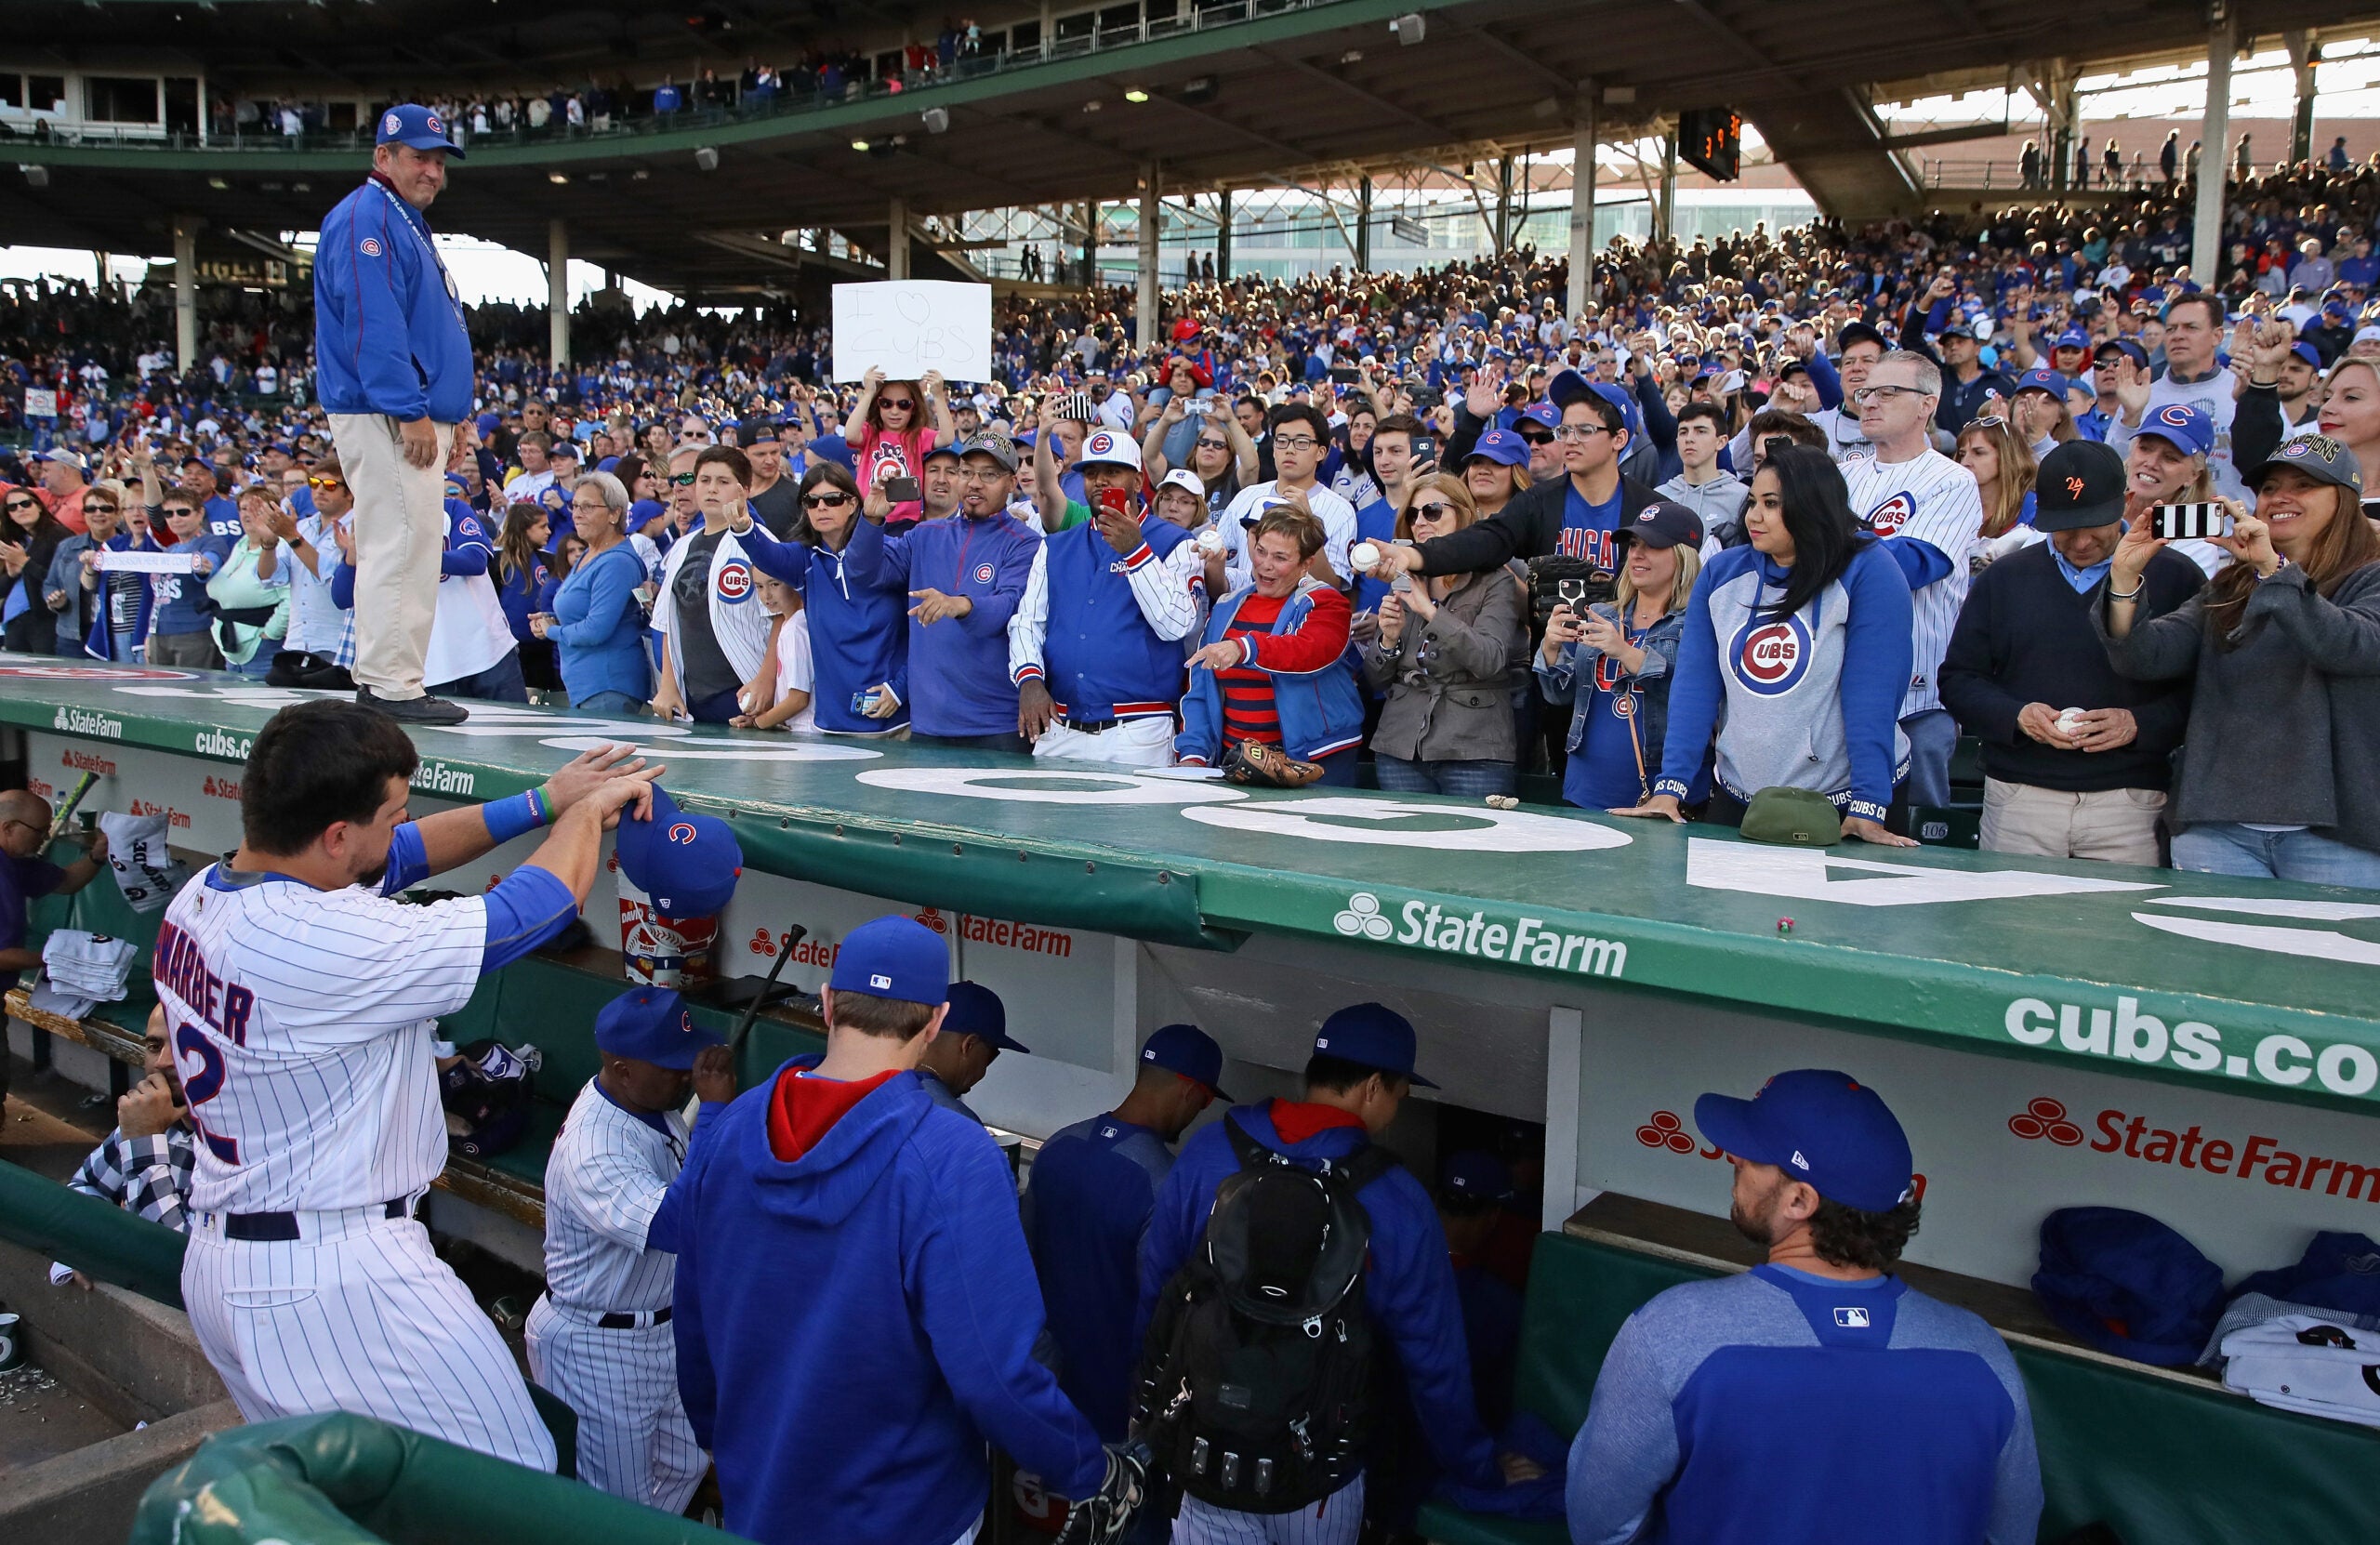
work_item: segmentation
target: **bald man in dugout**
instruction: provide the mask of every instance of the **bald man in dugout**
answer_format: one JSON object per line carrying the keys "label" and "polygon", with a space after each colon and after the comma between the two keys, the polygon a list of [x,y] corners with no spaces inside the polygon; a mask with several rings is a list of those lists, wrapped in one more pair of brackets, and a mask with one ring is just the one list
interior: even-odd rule
{"label": "bald man in dugout", "polygon": [[[77,892],[99,872],[107,858],[105,834],[94,833],[87,855],[62,868],[43,857],[54,814],[47,801],[25,789],[0,791],[0,994],[16,987],[21,972],[37,971],[43,963],[40,949],[27,946],[30,903],[43,896]],[[7,1060],[0,1056],[0,1100],[7,1095]]]}

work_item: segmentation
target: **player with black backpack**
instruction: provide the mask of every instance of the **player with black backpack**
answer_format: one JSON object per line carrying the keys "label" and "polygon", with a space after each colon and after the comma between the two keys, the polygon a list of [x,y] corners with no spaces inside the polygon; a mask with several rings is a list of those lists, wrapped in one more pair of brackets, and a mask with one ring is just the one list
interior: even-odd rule
{"label": "player with black backpack", "polygon": [[1133,1434],[1183,1497],[1170,1538],[1196,1545],[1353,1545],[1364,1514],[1364,1466],[1381,1401],[1376,1376],[1394,1359],[1437,1457],[1454,1478],[1484,1486],[1501,1483],[1496,1453],[1476,1415],[1461,1314],[1444,1234],[1426,1189],[1371,1138],[1387,1129],[1412,1086],[1434,1087],[1413,1072],[1416,1036],[1408,1020],[1378,1003],[1338,1010],[1318,1031],[1302,1098],[1236,1107],[1189,1139],[1157,1201],[1141,1254],[1141,1314],[1147,1326],[1134,1398]]}

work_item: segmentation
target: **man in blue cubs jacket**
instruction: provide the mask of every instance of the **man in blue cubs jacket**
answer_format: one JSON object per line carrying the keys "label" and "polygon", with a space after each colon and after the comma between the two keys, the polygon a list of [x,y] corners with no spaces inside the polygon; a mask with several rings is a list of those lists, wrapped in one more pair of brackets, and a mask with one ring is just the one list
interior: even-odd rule
{"label": "man in blue cubs jacket", "polygon": [[322,220],[315,267],[318,389],[356,506],[353,528],[359,601],[355,619],[357,699],[409,723],[451,724],[466,719],[466,709],[425,693],[425,658],[434,617],[443,541],[443,473],[456,436],[471,436],[474,375],[463,309],[434,245],[423,214],[443,188],[446,158],[462,155],[437,112],[411,104],[388,109],[379,118],[371,177]]}
{"label": "man in blue cubs jacket", "polygon": [[[1501,1484],[1496,1453],[1475,1408],[1464,1323],[1447,1241],[1431,1195],[1409,1172],[1395,1166],[1357,1193],[1372,1230],[1364,1296],[1372,1323],[1393,1349],[1411,1404],[1440,1463],[1458,1481],[1485,1487]],[[1435,1087],[1413,1072],[1416,1038],[1411,1023],[1382,1005],[1368,1003],[1339,1010],[1320,1026],[1304,1076],[1304,1097],[1232,1108],[1224,1117],[1267,1148],[1312,1168],[1347,1158],[1388,1128],[1412,1086]],[[1220,1184],[1241,1168],[1221,1122],[1204,1127],[1186,1142],[1158,1195],[1141,1250],[1137,1345],[1164,1287],[1197,1247]],[[1266,1522],[1262,1538],[1298,1539],[1303,1545],[1353,1545],[1365,1512],[1365,1478],[1359,1474],[1339,1491],[1298,1513]],[[1260,1538],[1250,1518],[1184,1496],[1174,1538],[1218,1540]]]}
{"label": "man in blue cubs jacket", "polygon": [[1065,1499],[1091,1499],[1116,1471],[1094,1432],[1032,1353],[1045,1320],[1007,1163],[983,1127],[930,1101],[914,1070],[947,1012],[948,953],[943,939],[910,918],[887,916],[847,935],[822,998],[828,1045],[824,1058],[800,1057],[700,1124],[698,1138],[652,1223],[647,1246],[676,1254],[673,1319],[680,1393],[697,1439],[715,1455],[728,1529],[760,1542],[831,1541],[836,1545],[954,1545],[974,1536],[989,1492],[988,1441]]}

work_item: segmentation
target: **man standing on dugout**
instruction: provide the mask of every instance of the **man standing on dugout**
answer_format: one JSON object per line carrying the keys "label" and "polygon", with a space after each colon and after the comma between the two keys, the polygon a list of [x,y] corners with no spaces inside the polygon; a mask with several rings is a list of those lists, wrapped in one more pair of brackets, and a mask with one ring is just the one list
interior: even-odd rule
{"label": "man standing on dugout", "polygon": [[380,114],[370,178],[322,221],[315,263],[316,349],[320,395],[355,502],[355,676],[358,700],[406,722],[452,725],[468,717],[461,706],[426,695],[424,671],[443,554],[443,472],[456,436],[473,437],[473,366],[464,311],[426,224],[425,212],[444,186],[446,158],[463,155],[436,112],[408,103]]}

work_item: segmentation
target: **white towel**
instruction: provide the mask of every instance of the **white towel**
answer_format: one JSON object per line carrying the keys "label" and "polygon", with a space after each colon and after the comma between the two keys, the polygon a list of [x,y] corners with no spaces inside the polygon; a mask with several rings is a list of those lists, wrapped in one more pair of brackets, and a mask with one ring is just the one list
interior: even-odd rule
{"label": "white towel", "polygon": [[117,1001],[126,997],[126,980],[139,951],[127,941],[75,930],[59,930],[50,934],[43,948],[44,969],[49,982],[64,994],[97,1001]]}
{"label": "white towel", "polygon": [[99,824],[108,839],[110,863],[124,899],[136,912],[148,913],[164,908],[190,877],[188,866],[170,852],[167,815],[135,815],[112,812],[99,814]]}

